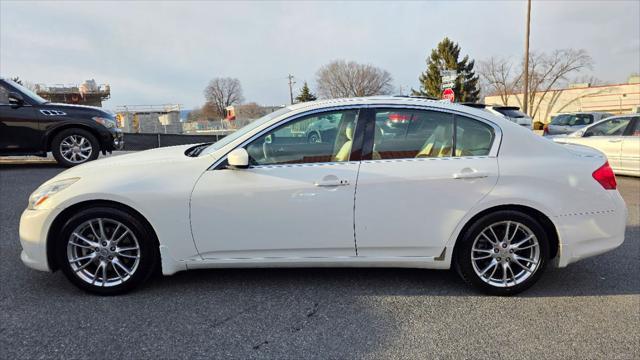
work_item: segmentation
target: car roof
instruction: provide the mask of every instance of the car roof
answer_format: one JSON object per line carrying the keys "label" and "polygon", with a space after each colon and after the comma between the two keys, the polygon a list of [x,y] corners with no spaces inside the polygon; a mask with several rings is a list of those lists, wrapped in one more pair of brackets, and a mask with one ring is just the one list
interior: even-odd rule
{"label": "car roof", "polygon": [[448,101],[425,98],[421,97],[399,96],[372,96],[368,97],[344,98],[317,100],[318,101],[300,103],[287,106],[291,111],[303,110],[309,110],[326,108],[335,106],[354,105],[381,105],[385,104],[394,105],[423,106],[439,108],[453,111],[468,112],[485,116],[486,112],[478,110],[472,107],[464,105],[460,103],[452,103]]}

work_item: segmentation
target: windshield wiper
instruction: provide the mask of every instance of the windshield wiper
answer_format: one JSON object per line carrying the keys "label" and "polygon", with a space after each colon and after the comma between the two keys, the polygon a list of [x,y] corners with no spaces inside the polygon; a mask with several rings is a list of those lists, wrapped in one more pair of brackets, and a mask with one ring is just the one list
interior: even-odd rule
{"label": "windshield wiper", "polygon": [[196,157],[206,148],[212,144],[214,144],[212,142],[208,142],[208,143],[199,144],[186,150],[185,152],[185,156]]}

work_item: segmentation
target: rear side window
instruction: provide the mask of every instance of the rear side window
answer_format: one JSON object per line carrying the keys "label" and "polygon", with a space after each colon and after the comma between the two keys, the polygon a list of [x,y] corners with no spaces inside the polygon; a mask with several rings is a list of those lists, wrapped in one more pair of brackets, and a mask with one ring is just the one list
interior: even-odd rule
{"label": "rear side window", "polygon": [[424,157],[448,157],[452,155],[453,143],[453,115],[451,114],[432,111],[397,109],[376,110],[373,155],[373,160],[384,159],[419,158]]}
{"label": "rear side window", "polygon": [[479,156],[488,155],[493,141],[493,129],[484,123],[468,118],[451,114],[443,112],[422,110],[396,109],[376,109],[374,141],[372,157],[373,160],[442,157],[463,156]]}
{"label": "rear side window", "polygon": [[640,117],[635,117],[634,119],[635,123],[634,127],[632,130],[630,135],[633,136],[640,136]]}
{"label": "rear side window", "polygon": [[456,116],[456,144],[455,148],[456,156],[485,156],[489,154],[493,140],[494,134],[493,129],[486,124],[475,120],[460,116]]}

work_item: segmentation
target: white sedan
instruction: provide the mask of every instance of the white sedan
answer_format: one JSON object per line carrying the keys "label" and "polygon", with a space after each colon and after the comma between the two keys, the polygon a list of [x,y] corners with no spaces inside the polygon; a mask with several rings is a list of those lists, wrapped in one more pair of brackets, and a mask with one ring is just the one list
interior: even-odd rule
{"label": "white sedan", "polygon": [[571,144],[578,144],[592,147],[601,151],[606,155],[613,170],[616,174],[640,177],[640,114],[610,117],[566,136],[553,137],[553,140],[558,143]]}
{"label": "white sedan", "polygon": [[[441,269],[455,268],[466,282],[489,294],[512,295],[533,286],[548,265],[564,267],[573,262],[614,249],[624,241],[626,206],[616,188],[615,177],[602,154],[586,147],[557,145],[514,123],[483,111],[459,105],[406,97],[375,97],[312,102],[289,106],[264,117],[213,144],[163,148],[98,160],[64,171],[38,188],[31,196],[20,222],[21,258],[28,267],[45,271],[61,270],[77,287],[99,294],[122,293],[142,284],[158,266],[166,276],[187,269],[245,267],[403,267]],[[335,131],[326,133],[319,141],[308,142],[306,129],[320,118],[336,119]],[[385,120],[404,119],[389,129]]]}

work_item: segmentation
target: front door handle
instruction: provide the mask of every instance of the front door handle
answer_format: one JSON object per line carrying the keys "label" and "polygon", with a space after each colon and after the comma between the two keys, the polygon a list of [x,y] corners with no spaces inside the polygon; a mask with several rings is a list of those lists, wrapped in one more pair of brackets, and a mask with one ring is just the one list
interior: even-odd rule
{"label": "front door handle", "polygon": [[610,143],[617,143],[622,141],[622,139],[612,139],[608,140]]}

